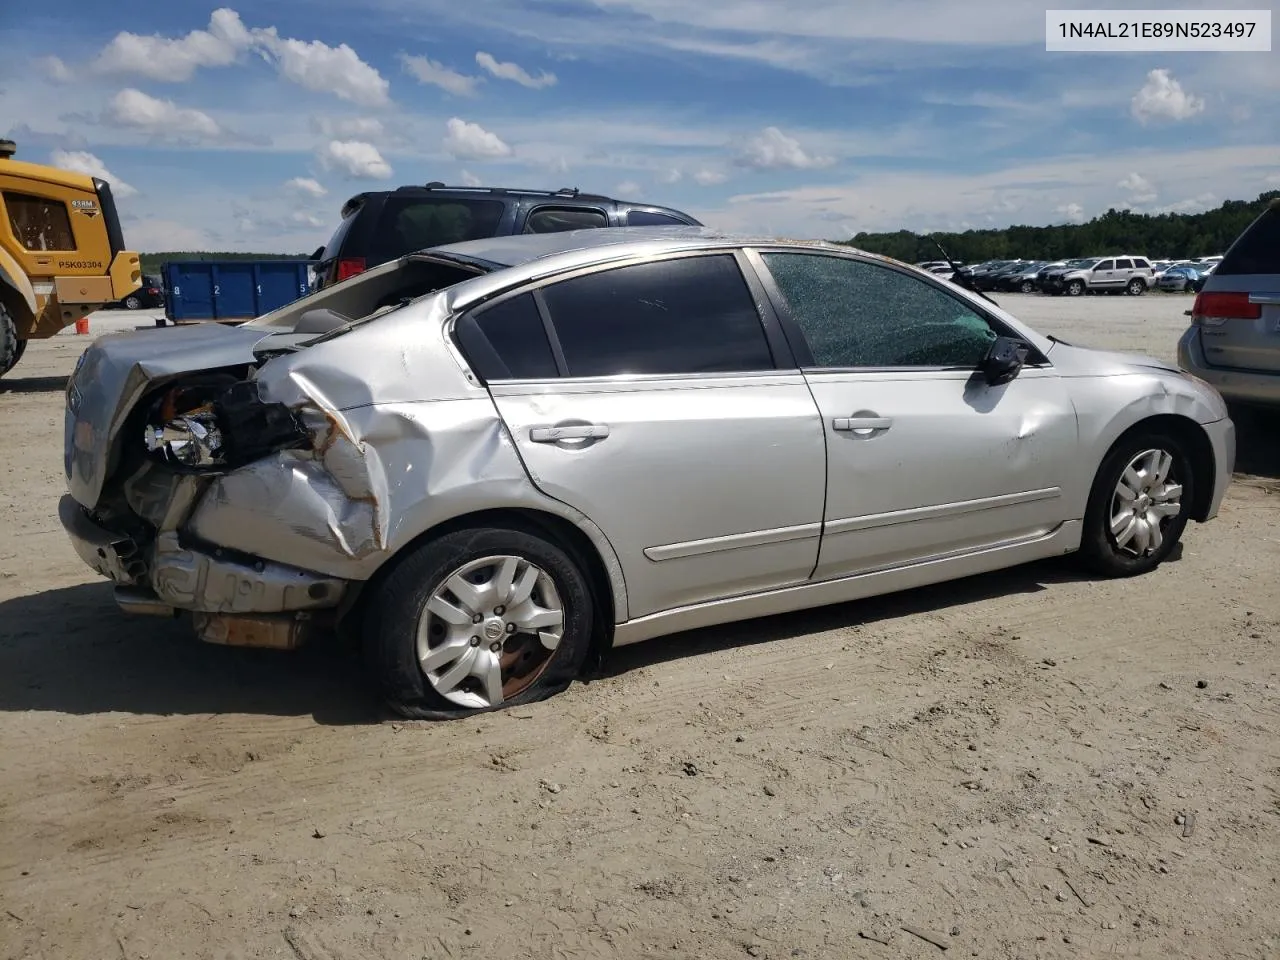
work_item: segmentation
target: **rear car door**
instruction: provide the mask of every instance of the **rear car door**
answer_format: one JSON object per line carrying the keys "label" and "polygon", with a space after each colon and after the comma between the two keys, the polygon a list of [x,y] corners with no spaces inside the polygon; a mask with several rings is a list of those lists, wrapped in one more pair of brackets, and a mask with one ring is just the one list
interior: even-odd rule
{"label": "rear car door", "polygon": [[1207,276],[1193,308],[1193,318],[1199,330],[1205,359],[1210,365],[1264,373],[1280,372],[1280,202],[1273,202],[1272,206],[1244,231],[1211,274]]}
{"label": "rear car door", "polygon": [[484,378],[534,483],[542,492],[578,509],[604,531],[623,565],[631,618],[693,603],[801,583],[810,576],[818,556],[825,478],[824,432],[818,410],[759,287],[750,287],[737,252],[720,252],[655,259],[588,271],[516,292],[461,319],[456,328],[460,345]]}
{"label": "rear car door", "polygon": [[1010,383],[991,387],[975,369],[997,334],[1017,335],[938,284],[884,263],[844,255],[764,249],[752,252],[820,410],[827,438],[828,468],[823,540],[815,580],[851,575],[1042,537],[1072,517],[1060,486],[1077,452],[1077,423],[1067,389],[1045,357],[1034,357]]}

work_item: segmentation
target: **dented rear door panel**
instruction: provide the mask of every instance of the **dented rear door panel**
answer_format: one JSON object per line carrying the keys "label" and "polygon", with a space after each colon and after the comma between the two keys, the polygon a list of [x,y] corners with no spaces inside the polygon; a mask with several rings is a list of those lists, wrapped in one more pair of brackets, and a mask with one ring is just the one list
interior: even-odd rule
{"label": "dented rear door panel", "polygon": [[[959,371],[806,372],[827,432],[828,476],[824,529],[816,579],[845,576],[1044,535],[1063,522],[1078,517],[1079,491],[1069,489],[1078,442],[1075,410],[1062,380],[1049,368],[1024,368],[1012,383],[991,387],[981,376]],[[853,419],[855,430],[836,421]]]}

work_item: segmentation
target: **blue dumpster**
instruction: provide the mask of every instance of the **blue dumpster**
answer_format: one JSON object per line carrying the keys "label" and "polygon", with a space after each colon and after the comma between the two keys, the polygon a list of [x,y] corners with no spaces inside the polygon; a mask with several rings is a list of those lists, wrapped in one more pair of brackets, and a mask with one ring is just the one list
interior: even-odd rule
{"label": "blue dumpster", "polygon": [[205,321],[245,321],[273,311],[309,293],[309,262],[305,260],[226,260],[222,261],[169,261],[163,264],[166,318],[173,323]]}

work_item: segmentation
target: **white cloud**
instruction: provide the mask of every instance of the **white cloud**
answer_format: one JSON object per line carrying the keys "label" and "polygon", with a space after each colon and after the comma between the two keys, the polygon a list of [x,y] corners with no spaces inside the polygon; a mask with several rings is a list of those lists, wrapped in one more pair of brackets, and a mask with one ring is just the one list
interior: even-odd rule
{"label": "white cloud", "polygon": [[345,43],[332,47],[320,41],[308,41],[279,37],[274,27],[253,30],[253,42],[265,59],[274,64],[281,76],[309,90],[332,94],[344,100],[365,106],[382,106],[388,102],[389,83],[377,70],[365,62]]}
{"label": "white cloud", "polygon": [[325,221],[313,214],[302,211],[294,211],[290,216],[291,222],[305,227],[318,228],[325,226]]}
{"label": "white cloud", "polygon": [[285,189],[298,194],[317,198],[327,195],[328,191],[315,178],[295,177],[284,183]]}
{"label": "white cloud", "polygon": [[311,129],[323,136],[340,139],[376,140],[384,135],[383,123],[375,117],[351,116],[338,118],[320,117],[312,117]]}
{"label": "white cloud", "polygon": [[223,133],[222,128],[208,114],[195,109],[179,107],[173,101],[154,98],[136,89],[128,88],[116,94],[109,103],[106,116],[109,121],[119,125],[144,131],[154,136],[165,138],[184,138],[215,139]]}
{"label": "white cloud", "polygon": [[830,166],[836,162],[833,157],[812,155],[806,152],[797,140],[788,136],[775,126],[770,126],[745,140],[741,145],[735,159],[740,165],[762,170],[785,169],[812,169]]}
{"label": "white cloud", "polygon": [[1073,202],[1055,208],[1055,212],[1062,215],[1068,223],[1076,224],[1083,223],[1086,219],[1083,207],[1078,203]]}
{"label": "white cloud", "polygon": [[1154,214],[1173,213],[1194,213],[1206,211],[1220,205],[1221,201],[1211,192],[1206,192],[1197,196],[1172,203],[1165,206],[1154,208],[1149,211]]}
{"label": "white cloud", "polygon": [[549,165],[549,172],[559,174],[566,174],[570,171],[570,166],[566,158],[562,156],[557,156]]}
{"label": "white cloud", "polygon": [[214,11],[207,30],[195,30],[179,39],[167,39],[158,35],[142,35],[121,31],[106,47],[94,63],[95,69],[104,72],[140,75],[156,81],[179,82],[190,79],[198,67],[228,67],[251,45],[250,35],[234,10],[221,8]]}
{"label": "white cloud", "polygon": [[334,140],[322,147],[318,154],[318,160],[325,169],[335,170],[350,178],[359,179],[389,179],[394,171],[383,158],[375,146],[366,142],[351,140],[344,141]]}
{"label": "white cloud", "polygon": [[208,231],[200,227],[165,219],[147,218],[127,223],[127,240],[131,248],[143,253],[165,251],[206,251],[225,248],[218,245]]}
{"label": "white cloud", "polygon": [[61,83],[70,82],[73,78],[73,74],[69,67],[59,57],[51,55],[39,58],[36,62],[39,69],[51,80]]}
{"label": "white cloud", "polygon": [[1265,182],[1268,184],[1273,184],[1280,185],[1280,173],[1270,175],[1265,178]]}
{"label": "white cloud", "polygon": [[1141,205],[1150,203],[1157,199],[1159,193],[1151,182],[1136,172],[1131,172],[1115,185],[1130,194],[1128,201],[1131,205]]}
{"label": "white cloud", "polygon": [[458,159],[497,159],[511,156],[514,152],[511,147],[495,134],[478,125],[455,117],[450,119],[447,124],[447,133],[443,141],[443,147],[449,154]]}
{"label": "white cloud", "polygon": [[49,161],[53,166],[105,180],[111,184],[113,194],[117,197],[127,197],[139,193],[135,188],[117,177],[109,171],[101,159],[92,153],[84,151],[53,150]]}
{"label": "white cloud", "polygon": [[460,181],[463,186],[478,187],[482,185],[483,181],[478,177],[466,169],[462,169],[460,176]]}
{"label": "white cloud", "polygon": [[1186,120],[1203,112],[1205,108],[1205,100],[1188,93],[1167,69],[1153,69],[1148,74],[1145,84],[1133,97],[1131,103],[1131,114],[1143,124],[1160,119],[1179,121]]}
{"label": "white cloud", "polygon": [[618,196],[624,199],[636,197],[641,193],[642,189],[641,185],[634,181],[627,180],[617,185],[616,189]]}
{"label": "white cloud", "polygon": [[538,89],[553,86],[558,82],[555,75],[544,70],[535,78],[515,62],[500,62],[487,52],[476,52],[475,60],[478,65],[496,78],[512,81],[531,89]]}
{"label": "white cloud", "polygon": [[655,179],[660,183],[670,185],[678,182],[683,178],[683,174],[681,170],[674,168],[660,172]]}
{"label": "white cloud", "polygon": [[481,78],[465,75],[443,65],[424,56],[412,56],[401,53],[399,58],[405,72],[415,77],[420,83],[437,87],[458,96],[474,96]]}
{"label": "white cloud", "polygon": [[707,168],[697,170],[693,175],[693,178],[696,183],[702,186],[710,186],[720,184],[727,180],[727,175],[722,172]]}

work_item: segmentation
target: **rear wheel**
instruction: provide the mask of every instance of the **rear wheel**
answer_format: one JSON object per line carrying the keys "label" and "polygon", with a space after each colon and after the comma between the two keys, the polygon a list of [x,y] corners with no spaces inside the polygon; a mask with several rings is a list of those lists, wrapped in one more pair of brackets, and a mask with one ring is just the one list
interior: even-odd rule
{"label": "rear wheel", "polygon": [[125,307],[130,310],[135,310],[140,309],[142,305],[141,300],[137,295],[129,295],[123,302]]}
{"label": "rear wheel", "polygon": [[1126,291],[1130,296],[1140,296],[1146,293],[1146,284],[1139,278],[1134,278],[1129,281]]}
{"label": "rear wheel", "polygon": [[1066,286],[1066,291],[1069,296],[1079,296],[1083,294],[1085,290],[1084,282],[1080,280],[1071,280]]}
{"label": "rear wheel", "polygon": [[389,706],[403,716],[419,719],[449,719],[547,698],[567,688],[583,667],[590,644],[593,615],[590,589],[585,575],[560,547],[537,536],[513,529],[481,528],[454,532],[415,550],[377,588],[367,609],[365,655]]}
{"label": "rear wheel", "polygon": [[6,307],[0,303],[0,377],[9,372],[16,364],[21,357],[26,347],[26,340],[18,340],[16,325]]}
{"label": "rear wheel", "polygon": [[1104,460],[1096,476],[1087,507],[1082,535],[1081,558],[1094,572],[1110,577],[1134,576],[1151,571],[1170,554],[1184,531],[1194,496],[1194,476],[1184,448],[1176,437],[1156,431],[1138,433],[1117,444]]}
{"label": "rear wheel", "polygon": [[1021,293],[1025,294],[1029,294],[1033,292],[1035,288],[1033,282],[1029,280],[1023,280],[1021,283],[1019,288]]}

